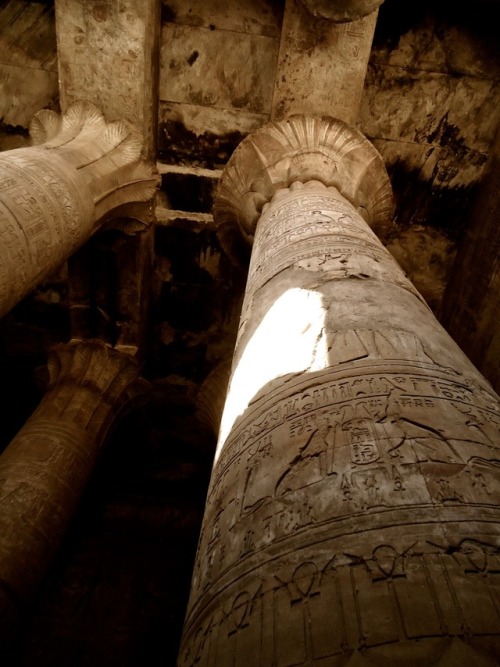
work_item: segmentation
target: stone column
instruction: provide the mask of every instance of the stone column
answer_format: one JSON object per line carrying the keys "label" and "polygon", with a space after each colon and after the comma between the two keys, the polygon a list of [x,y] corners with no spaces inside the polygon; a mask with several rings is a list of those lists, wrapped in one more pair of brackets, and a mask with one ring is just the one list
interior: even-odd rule
{"label": "stone column", "polygon": [[30,133],[36,146],[3,152],[0,156],[0,316],[2,316],[89,239],[92,234],[109,219],[124,214],[152,219],[152,201],[158,181],[152,167],[141,159],[142,138],[130,125],[124,122],[107,123],[98,108],[87,102],[77,102],[62,116],[47,110],[40,111],[31,122]]}
{"label": "stone column", "polygon": [[132,398],[145,391],[146,383],[138,379],[138,364],[129,357],[97,341],[57,346],[51,351],[48,364],[50,376],[47,393],[37,409],[0,457],[0,640],[7,642],[24,606],[41,580],[58,548],[84,488],[94,468],[106,436],[117,417]]}
{"label": "stone column", "polygon": [[490,386],[455,345],[374,232],[383,237],[390,219],[391,189],[381,156],[360,133],[338,120],[300,116],[266,126],[243,140],[225,169],[216,194],[214,213],[225,246],[234,250],[238,234],[253,243],[246,293],[194,572],[179,661],[180,667],[343,665],[430,665],[493,665],[499,649],[500,513],[499,402]]}

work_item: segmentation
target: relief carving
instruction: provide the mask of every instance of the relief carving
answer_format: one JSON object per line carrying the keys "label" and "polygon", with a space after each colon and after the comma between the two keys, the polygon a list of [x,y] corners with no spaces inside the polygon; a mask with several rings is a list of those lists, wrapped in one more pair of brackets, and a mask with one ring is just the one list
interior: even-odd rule
{"label": "relief carving", "polygon": [[[111,425],[130,399],[146,389],[146,384],[138,379],[138,366],[136,361],[96,341],[90,341],[84,344],[56,345],[50,352],[48,389],[39,406],[0,457],[0,531],[2,538],[0,553],[0,579],[12,591],[15,598],[26,600],[34,593],[59,545],[99,455],[101,447]],[[9,615],[9,609],[2,609],[5,616]]]}
{"label": "relief carving", "polygon": [[[433,503],[439,505],[470,503],[487,503],[493,506],[500,498],[498,479],[500,460],[498,452],[474,425],[480,420],[472,420],[468,405],[461,402],[465,396],[463,389],[450,383],[399,372],[352,376],[350,380],[324,384],[277,402],[268,415],[261,413],[250,433],[241,427],[226,444],[214,472],[209,498],[212,509],[212,536],[231,535],[232,542],[240,535],[238,552],[228,552],[220,566],[212,555],[213,544],[210,538],[206,548],[211,582],[239,562],[239,558],[259,553],[282,539],[289,539],[305,530],[358,513]],[[229,489],[241,489],[235,496],[228,495]],[[432,426],[438,417],[442,421],[439,429]],[[453,418],[456,412],[461,418],[461,424]],[[429,395],[421,393],[425,386]],[[313,498],[321,498],[320,506]]]}

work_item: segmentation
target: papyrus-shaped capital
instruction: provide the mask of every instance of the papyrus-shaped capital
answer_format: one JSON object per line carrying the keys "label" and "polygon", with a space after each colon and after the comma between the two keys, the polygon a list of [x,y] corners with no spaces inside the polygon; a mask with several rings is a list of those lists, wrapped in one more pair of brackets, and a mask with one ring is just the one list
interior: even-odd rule
{"label": "papyrus-shaped capital", "polygon": [[294,115],[282,121],[269,123],[244,139],[232,155],[219,182],[214,201],[214,215],[220,240],[225,250],[237,263],[249,253],[245,245],[251,244],[257,223],[264,207],[279,189],[288,188],[294,182],[318,181],[327,186],[334,186],[357,210],[379,236],[384,236],[390,224],[393,207],[392,190],[382,157],[364,135],[341,120],[327,117]]}

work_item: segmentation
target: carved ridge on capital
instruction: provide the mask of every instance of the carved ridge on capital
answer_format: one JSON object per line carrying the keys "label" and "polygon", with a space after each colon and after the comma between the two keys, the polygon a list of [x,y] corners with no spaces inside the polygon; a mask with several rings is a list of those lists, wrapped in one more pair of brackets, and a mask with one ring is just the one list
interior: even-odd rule
{"label": "carved ridge on capital", "polygon": [[76,102],[62,115],[47,109],[37,112],[30,123],[29,131],[34,147],[29,150],[50,151],[52,160],[54,153],[72,166],[85,181],[94,204],[94,220],[99,221],[121,205],[133,202],[146,202],[153,198],[160,181],[159,177],[154,166],[141,159],[142,140],[139,132],[128,122],[120,121],[107,122],[98,107],[90,102],[82,100]]}
{"label": "carved ridge on capital", "polygon": [[360,19],[376,10],[382,4],[384,0],[301,0],[311,14],[316,17],[322,17],[337,22],[351,22]]}
{"label": "carved ridge on capital", "polygon": [[358,211],[379,236],[385,237],[391,223],[393,208],[392,189],[382,157],[364,135],[341,120],[329,117],[295,115],[278,122],[271,122],[247,136],[233,153],[220,179],[214,198],[214,218],[221,243],[227,253],[238,262],[248,253],[244,246],[252,243],[255,229],[264,205],[270,201],[277,190],[290,187],[293,182],[319,181],[328,187],[333,185]]}
{"label": "carved ridge on capital", "polygon": [[48,378],[46,397],[50,393],[57,394],[62,398],[52,401],[54,418],[66,419],[70,410],[73,420],[87,430],[94,432],[97,439],[101,440],[118,413],[135,398],[146,393],[149,389],[149,383],[140,377],[140,366],[137,360],[97,339],[57,344],[50,348],[47,364]]}

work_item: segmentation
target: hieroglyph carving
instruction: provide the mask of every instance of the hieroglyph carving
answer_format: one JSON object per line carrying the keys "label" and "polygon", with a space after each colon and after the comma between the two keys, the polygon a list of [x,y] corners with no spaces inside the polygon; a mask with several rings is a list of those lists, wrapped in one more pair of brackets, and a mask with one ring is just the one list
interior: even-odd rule
{"label": "hieroglyph carving", "polygon": [[[379,512],[377,526],[392,522],[397,513],[411,514],[415,522],[429,520],[436,506],[449,505],[498,507],[500,500],[500,454],[498,438],[500,415],[492,397],[441,368],[426,362],[359,363],[357,371],[333,370],[287,381],[287,392],[275,392],[272,407],[262,411],[263,400],[248,410],[243,421],[234,429],[216,465],[207,500],[207,516],[212,516],[217,529],[200,540],[200,561],[229,535],[233,544],[239,540],[241,546],[212,567],[212,577],[220,576],[236,565],[240,567],[242,553],[273,549],[276,541],[297,540],[298,532],[307,528],[307,541],[315,529],[324,533],[327,524],[331,522],[333,532],[339,530],[339,520],[351,523],[353,516]],[[245,543],[250,529],[254,534],[251,551]],[[261,564],[267,558],[262,552],[259,557]]]}
{"label": "hieroglyph carving", "polygon": [[393,205],[391,188],[382,158],[370,142],[359,132],[338,119],[319,117],[294,115],[278,123],[270,123],[250,135],[240,144],[231,158],[218,185],[214,202],[214,216],[220,240],[228,255],[239,262],[243,240],[251,243],[264,205],[269,202],[279,189],[290,187],[292,183],[316,180],[339,191],[380,236],[386,233]]}
{"label": "hieroglyph carving", "polygon": [[[315,181],[310,181],[306,189],[298,183],[292,184],[291,190],[295,196],[290,196],[290,190],[279,191],[275,196],[276,205],[271,210],[264,210],[259,223],[250,265],[246,294],[257,291],[260,287],[286,268],[296,268],[320,274],[322,280],[353,278],[382,280],[400,285],[420,298],[419,294],[410,281],[406,279],[399,266],[359,215],[348,202],[331,196],[331,190],[325,190],[325,196],[309,190]],[[286,199],[280,207],[279,202],[281,192]]]}
{"label": "hieroglyph carving", "polygon": [[44,110],[35,115],[30,127],[31,136],[36,146],[0,153],[0,316],[4,314],[85,242],[114,210],[128,203],[149,200],[153,197],[158,180],[150,166],[140,160],[141,140],[133,128],[122,122],[107,123],[98,109],[90,103],[80,102],[72,106],[62,118],[53,111]]}

